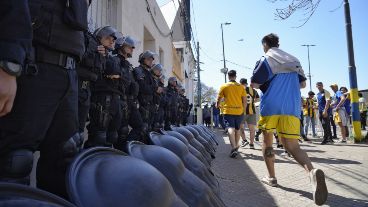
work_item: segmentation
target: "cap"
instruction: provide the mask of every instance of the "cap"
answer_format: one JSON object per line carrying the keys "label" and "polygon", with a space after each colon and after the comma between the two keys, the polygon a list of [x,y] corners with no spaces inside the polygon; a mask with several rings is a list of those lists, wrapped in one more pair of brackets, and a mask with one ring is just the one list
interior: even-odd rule
{"label": "cap", "polygon": [[243,78],[241,78],[240,81],[241,84],[248,84],[247,81],[247,79]]}
{"label": "cap", "polygon": [[308,95],[314,95],[316,94],[312,91],[310,91],[309,90]]}

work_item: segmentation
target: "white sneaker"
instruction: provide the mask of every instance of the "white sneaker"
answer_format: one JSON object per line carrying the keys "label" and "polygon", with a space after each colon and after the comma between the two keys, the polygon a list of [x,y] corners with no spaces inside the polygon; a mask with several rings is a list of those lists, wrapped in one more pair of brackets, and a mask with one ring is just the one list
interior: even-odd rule
{"label": "white sneaker", "polygon": [[319,169],[313,169],[309,174],[312,186],[312,192],[314,201],[316,205],[323,205],[326,201],[328,196],[328,192],[325,180],[325,176],[323,171]]}
{"label": "white sneaker", "polygon": [[261,182],[270,186],[274,187],[278,186],[277,181],[277,179],[276,178],[272,178],[268,176],[266,176],[262,178],[261,181]]}

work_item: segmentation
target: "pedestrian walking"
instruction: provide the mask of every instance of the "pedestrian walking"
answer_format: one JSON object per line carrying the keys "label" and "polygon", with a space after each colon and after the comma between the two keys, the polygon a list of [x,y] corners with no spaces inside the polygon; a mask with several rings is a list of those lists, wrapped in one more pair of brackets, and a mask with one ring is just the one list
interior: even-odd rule
{"label": "pedestrian walking", "polygon": [[246,93],[243,86],[236,82],[236,71],[231,69],[228,73],[229,82],[224,84],[220,87],[219,94],[217,100],[217,107],[219,107],[222,98],[224,98],[224,104],[223,108],[224,118],[228,125],[228,130],[230,142],[232,148],[230,152],[230,157],[235,158],[238,154],[239,143],[240,135],[240,126],[243,119],[244,108],[245,109],[247,105],[246,100]]}
{"label": "pedestrian walking", "polygon": [[298,140],[300,133],[300,117],[301,109],[300,104],[301,98],[300,89],[306,86],[305,75],[298,59],[282,50],[278,48],[279,46],[279,39],[277,35],[273,34],[269,34],[262,39],[262,43],[265,54],[257,63],[252,76],[251,81],[253,86],[261,89],[263,93],[260,105],[260,112],[261,116],[258,125],[263,131],[264,139],[262,149],[264,158],[268,171],[268,175],[261,179],[262,182],[271,186],[277,186],[277,182],[274,165],[275,159],[275,154],[273,148],[273,131],[276,130],[284,147],[304,169],[308,172],[313,190],[313,199],[317,205],[322,205],[327,199],[328,194],[323,171],[319,169],[315,169],[305,151],[300,148]]}

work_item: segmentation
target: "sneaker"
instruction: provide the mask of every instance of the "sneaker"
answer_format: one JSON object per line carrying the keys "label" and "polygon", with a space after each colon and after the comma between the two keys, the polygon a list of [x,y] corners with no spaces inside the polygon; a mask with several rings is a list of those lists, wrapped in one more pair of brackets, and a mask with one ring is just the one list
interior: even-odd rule
{"label": "sneaker", "polygon": [[274,187],[278,186],[277,181],[277,179],[275,178],[271,178],[268,176],[266,176],[262,178],[261,181],[261,182],[270,186]]}
{"label": "sneaker", "polygon": [[347,143],[347,141],[342,139],[337,142],[339,143]]}
{"label": "sneaker", "polygon": [[277,144],[277,148],[283,149],[283,145],[281,144]]}
{"label": "sneaker", "polygon": [[232,149],[229,156],[232,158],[235,158],[238,154],[237,148],[233,149]]}
{"label": "sneaker", "polygon": [[250,143],[246,140],[242,140],[241,147],[244,147],[248,145]]}
{"label": "sneaker", "polygon": [[255,149],[254,144],[249,144],[250,149]]}
{"label": "sneaker", "polygon": [[328,192],[325,180],[325,176],[323,171],[319,169],[313,169],[309,174],[312,186],[312,189],[313,199],[316,205],[323,205],[326,201],[328,196]]}
{"label": "sneaker", "polygon": [[321,143],[321,145],[325,145],[329,143],[328,142],[327,140],[323,140]]}

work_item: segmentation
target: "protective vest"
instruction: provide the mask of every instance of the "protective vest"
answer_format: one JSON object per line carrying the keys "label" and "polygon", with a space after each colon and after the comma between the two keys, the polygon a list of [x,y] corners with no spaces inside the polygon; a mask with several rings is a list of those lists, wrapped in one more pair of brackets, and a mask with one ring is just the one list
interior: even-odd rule
{"label": "protective vest", "polygon": [[87,20],[87,16],[88,6],[86,0],[29,0],[29,6],[32,19],[33,35],[33,45],[36,47],[40,45],[72,56],[79,60],[80,60],[85,50],[84,47],[84,38],[83,31],[86,31],[88,27]]}

